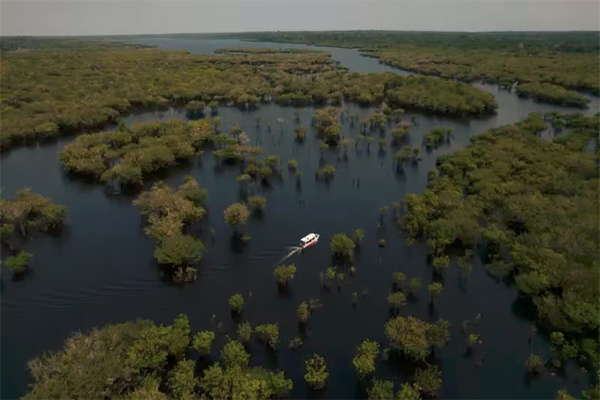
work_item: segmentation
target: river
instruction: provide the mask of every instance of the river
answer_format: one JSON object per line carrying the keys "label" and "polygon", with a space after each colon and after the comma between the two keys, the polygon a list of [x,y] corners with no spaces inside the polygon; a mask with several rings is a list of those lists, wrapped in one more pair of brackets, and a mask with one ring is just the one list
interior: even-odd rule
{"label": "river", "polygon": [[[314,181],[320,158],[315,136],[309,133],[303,145],[294,141],[294,111],[300,111],[302,125],[309,126],[314,109],[263,105],[253,113],[225,107],[218,110],[225,130],[238,122],[257,145],[264,147],[265,155],[278,154],[284,163],[294,157],[303,176],[300,188],[286,168],[270,189],[256,188],[268,201],[263,219],[252,218],[244,229],[252,238],[249,246],[240,252],[231,250],[231,229],[222,223],[222,208],[238,200],[237,167],[219,167],[208,153],[184,166],[161,175],[168,184],[180,184],[188,173],[209,190],[207,219],[202,223],[206,248],[197,283],[181,286],[166,283],[153,260],[153,243],[143,232],[142,220],[129,195],[109,195],[102,186],[68,178],[56,160],[57,153],[74,138],[61,138],[56,143],[12,149],[0,158],[2,195],[8,199],[25,186],[68,207],[69,216],[60,237],[38,236],[24,247],[34,255],[31,272],[22,280],[13,281],[7,271],[2,271],[2,301],[1,398],[15,398],[26,393],[29,377],[26,361],[48,350],[59,348],[68,335],[104,325],[142,318],[169,324],[178,313],[188,314],[193,332],[209,328],[213,312],[224,325],[224,333],[233,334],[235,325],[230,316],[227,299],[237,291],[249,300],[243,316],[253,325],[278,322],[283,340],[275,354],[253,343],[251,364],[283,369],[294,381],[293,398],[323,397],[342,398],[365,397],[365,392],[350,365],[356,346],[367,337],[386,345],[383,326],[389,315],[386,298],[391,289],[392,271],[404,271],[408,277],[422,277],[424,285],[419,301],[407,303],[401,313],[427,320],[443,318],[451,322],[452,341],[435,355],[443,369],[443,398],[554,398],[560,388],[576,394],[588,386],[588,376],[569,363],[564,376],[542,375],[531,381],[525,373],[524,358],[530,352],[528,338],[532,333],[535,353],[548,355],[548,344],[532,330],[531,311],[519,301],[516,290],[490,278],[478,262],[465,285],[460,284],[457,266],[452,264],[444,276],[444,290],[431,311],[425,286],[431,282],[432,268],[427,259],[428,250],[422,242],[408,247],[389,217],[383,227],[378,227],[378,208],[409,194],[425,190],[428,169],[434,168],[436,157],[467,146],[470,137],[493,127],[514,122],[534,111],[578,111],[537,103],[489,85],[475,85],[494,94],[499,105],[498,114],[486,118],[454,119],[419,115],[419,125],[411,129],[411,144],[420,144],[423,134],[438,126],[454,129],[454,141],[422,156],[418,166],[397,175],[388,146],[387,155],[379,155],[375,143],[367,153],[364,143],[349,150],[347,160],[341,154],[327,153],[323,157],[338,169],[330,185]],[[318,273],[330,266],[329,238],[337,232],[350,233],[360,227],[366,229],[365,242],[355,257],[356,277],[347,279],[341,290],[321,291]],[[189,40],[160,38],[135,41],[207,55],[219,47],[312,47],[231,40]],[[286,294],[279,291],[271,270],[287,249],[309,232],[321,233],[321,241],[310,250],[287,259],[299,269]],[[315,350],[326,358],[331,373],[327,390],[314,395],[303,383],[303,357]],[[295,307],[311,298],[320,298],[324,307],[315,313],[309,325],[312,336],[302,349],[290,352],[286,342],[299,333]],[[352,71],[405,73],[358,54],[358,50],[320,47]],[[479,315],[485,357],[481,368],[464,355],[465,339],[461,332],[461,322]],[[412,372],[401,363],[379,361],[376,376],[405,382]],[[127,122],[176,119],[186,119],[184,112],[173,109],[128,116]],[[346,122],[341,133],[350,138],[360,133]],[[348,108],[365,116],[374,111],[349,104]],[[598,99],[593,97],[586,114],[598,112]],[[357,307],[351,305],[351,292],[359,292]],[[255,128],[255,115],[262,117],[262,129]],[[381,250],[376,242],[386,238],[387,246]],[[272,132],[266,130],[267,121],[272,123]],[[216,349],[225,342],[221,334]],[[214,241],[208,232],[214,228]]]}

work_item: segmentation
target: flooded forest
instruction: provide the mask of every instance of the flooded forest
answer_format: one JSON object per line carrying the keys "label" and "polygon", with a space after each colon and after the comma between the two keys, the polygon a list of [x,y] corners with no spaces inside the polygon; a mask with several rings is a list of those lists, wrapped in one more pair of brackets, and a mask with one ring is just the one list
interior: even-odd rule
{"label": "flooded forest", "polygon": [[599,145],[600,41],[596,32],[453,33],[382,31],[332,31],[43,38],[3,37],[1,43],[0,218],[1,264],[1,398],[257,399],[303,398],[423,399],[428,398],[599,398]]}

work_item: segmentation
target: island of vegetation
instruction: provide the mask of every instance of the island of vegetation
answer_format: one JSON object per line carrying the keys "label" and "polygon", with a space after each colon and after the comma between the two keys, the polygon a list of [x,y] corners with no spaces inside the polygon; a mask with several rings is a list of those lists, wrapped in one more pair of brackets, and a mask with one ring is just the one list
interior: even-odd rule
{"label": "island of vegetation", "polygon": [[544,141],[535,134],[548,128],[541,114],[531,114],[526,120],[515,125],[498,128],[472,138],[470,146],[451,155],[441,156],[438,160],[439,174],[431,174],[428,187],[423,194],[407,195],[403,201],[406,211],[402,217],[402,226],[411,241],[423,237],[433,252],[434,264],[441,268],[448,266],[449,256],[478,253],[489,273],[498,278],[504,278],[516,286],[519,291],[537,310],[539,322],[550,332],[561,335],[576,350],[570,354],[589,366],[599,367],[598,339],[600,324],[600,266],[598,262],[599,212],[599,193],[598,152],[586,152],[587,143],[599,135],[600,117],[584,117],[580,115],[549,115],[550,120],[563,121],[569,132],[551,141]]}
{"label": "island of vegetation", "polygon": [[20,275],[27,271],[28,264],[33,255],[23,250],[26,240],[33,236],[36,232],[51,233],[60,229],[67,214],[67,209],[63,206],[55,204],[50,199],[35,193],[28,189],[20,190],[11,200],[0,199],[0,243],[11,254],[4,259],[4,266],[12,271],[14,275]]}
{"label": "island of vegetation", "polygon": [[60,46],[45,46],[45,39],[31,39],[31,47],[26,51],[14,51],[12,45],[2,52],[2,79],[0,85],[3,95],[0,107],[3,122],[0,135],[2,149],[7,149],[19,143],[52,139],[60,135],[98,129],[133,111],[172,106],[185,106],[194,101],[189,111],[199,113],[203,108],[201,102],[214,108],[220,105],[232,105],[245,109],[256,107],[261,103],[273,101],[283,105],[340,104],[344,100],[371,105],[386,101],[415,109],[450,115],[479,114],[493,112],[497,106],[492,95],[464,84],[423,77],[404,77],[391,74],[373,74],[349,73],[325,52],[297,51],[286,53],[246,49],[243,54],[229,53],[211,56],[200,56],[187,53],[135,47],[92,41],[82,44],[68,39]]}
{"label": "island of vegetation", "polygon": [[595,32],[479,32],[475,33],[449,32],[345,31],[341,32],[332,31],[328,32],[266,32],[231,35],[241,39],[287,43],[299,43],[358,48],[362,50],[364,55],[377,58],[383,63],[410,71],[468,82],[479,81],[494,83],[510,88],[516,85],[520,94],[546,102],[571,106],[582,107],[588,103],[587,99],[576,91],[585,91],[600,95],[600,70],[596,56],[600,50],[600,40]]}

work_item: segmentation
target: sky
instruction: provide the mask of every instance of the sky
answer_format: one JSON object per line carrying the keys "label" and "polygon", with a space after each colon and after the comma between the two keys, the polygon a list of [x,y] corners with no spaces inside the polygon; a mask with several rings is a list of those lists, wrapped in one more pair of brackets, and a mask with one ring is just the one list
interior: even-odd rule
{"label": "sky", "polygon": [[269,1],[247,0],[230,1],[180,0],[58,0],[0,0],[0,35],[88,35],[227,32],[292,30],[354,30],[361,29],[449,31],[571,30],[600,30],[600,1],[560,0],[420,0],[416,1],[342,0],[273,0]]}

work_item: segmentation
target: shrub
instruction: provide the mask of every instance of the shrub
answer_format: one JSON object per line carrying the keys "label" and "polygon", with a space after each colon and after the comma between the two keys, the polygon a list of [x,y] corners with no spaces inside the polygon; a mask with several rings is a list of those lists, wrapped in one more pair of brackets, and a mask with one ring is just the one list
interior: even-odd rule
{"label": "shrub", "polygon": [[261,196],[252,196],[248,198],[248,203],[252,209],[259,211],[263,210],[266,206],[266,202],[267,202],[265,198]]}
{"label": "shrub", "polygon": [[441,393],[442,384],[441,371],[438,366],[434,365],[429,365],[423,369],[417,369],[415,373],[415,385],[419,387],[422,393],[428,396],[437,396]]}
{"label": "shrub", "polygon": [[401,292],[393,292],[395,293],[390,293],[387,298],[388,304],[390,308],[397,309],[406,304],[406,296]]}
{"label": "shrub", "polygon": [[10,256],[6,258],[4,262],[4,266],[9,269],[15,274],[19,274],[25,272],[30,259],[34,256],[33,255],[24,251],[22,251],[16,255]]}
{"label": "shrub", "polygon": [[374,341],[367,340],[364,341],[357,347],[358,353],[352,360],[352,364],[356,371],[359,378],[363,378],[371,374],[375,371],[375,367],[376,359],[379,353],[379,344]]}
{"label": "shrub", "polygon": [[289,160],[288,164],[288,168],[291,170],[295,170],[297,168],[298,164],[298,162],[297,161],[292,159],[293,160]]}
{"label": "shrub", "polygon": [[329,374],[327,370],[326,360],[318,354],[315,354],[305,362],[306,370],[304,377],[308,385],[313,389],[321,389],[325,387]]}
{"label": "shrub", "polygon": [[245,343],[249,341],[253,331],[251,326],[250,323],[246,322],[242,322],[238,324],[237,329],[237,338],[240,342]]}
{"label": "shrub", "polygon": [[538,372],[538,369],[543,366],[543,362],[541,357],[535,354],[531,354],[526,358],[525,365],[526,369],[530,372]]}
{"label": "shrub", "polygon": [[237,313],[241,313],[243,310],[245,302],[243,297],[241,294],[237,293],[233,295],[232,295],[229,300],[229,304],[233,312]]}
{"label": "shrub", "polygon": [[355,244],[349,237],[342,233],[333,236],[330,243],[330,248],[333,253],[338,257],[348,259],[352,258],[354,248],[356,247]]}
{"label": "shrub", "polygon": [[203,331],[197,333],[194,337],[193,342],[193,346],[196,351],[201,355],[209,355],[213,342],[215,338],[215,333],[211,331]]}
{"label": "shrub", "polygon": [[310,317],[310,310],[307,303],[306,302],[302,302],[299,306],[297,310],[297,314],[299,319],[301,323],[306,323]]}
{"label": "shrub", "polygon": [[294,278],[296,272],[296,268],[294,264],[284,265],[277,266],[274,270],[273,274],[276,276],[277,280],[280,285],[287,285],[290,280]]}
{"label": "shrub", "polygon": [[260,325],[255,328],[255,331],[258,335],[259,340],[268,342],[268,343],[274,350],[279,342],[279,327],[277,323],[273,324],[266,324]]}
{"label": "shrub", "polygon": [[246,205],[242,203],[233,203],[227,207],[224,211],[224,219],[225,223],[237,230],[237,227],[245,224],[250,214],[248,209]]}
{"label": "shrub", "polygon": [[394,272],[392,275],[393,280],[399,287],[403,285],[406,279],[406,275],[404,273],[400,272]]}
{"label": "shrub", "polygon": [[220,355],[220,359],[223,363],[226,368],[235,367],[244,367],[248,366],[250,355],[245,349],[242,343],[235,340],[232,340],[225,344],[221,351]]}

